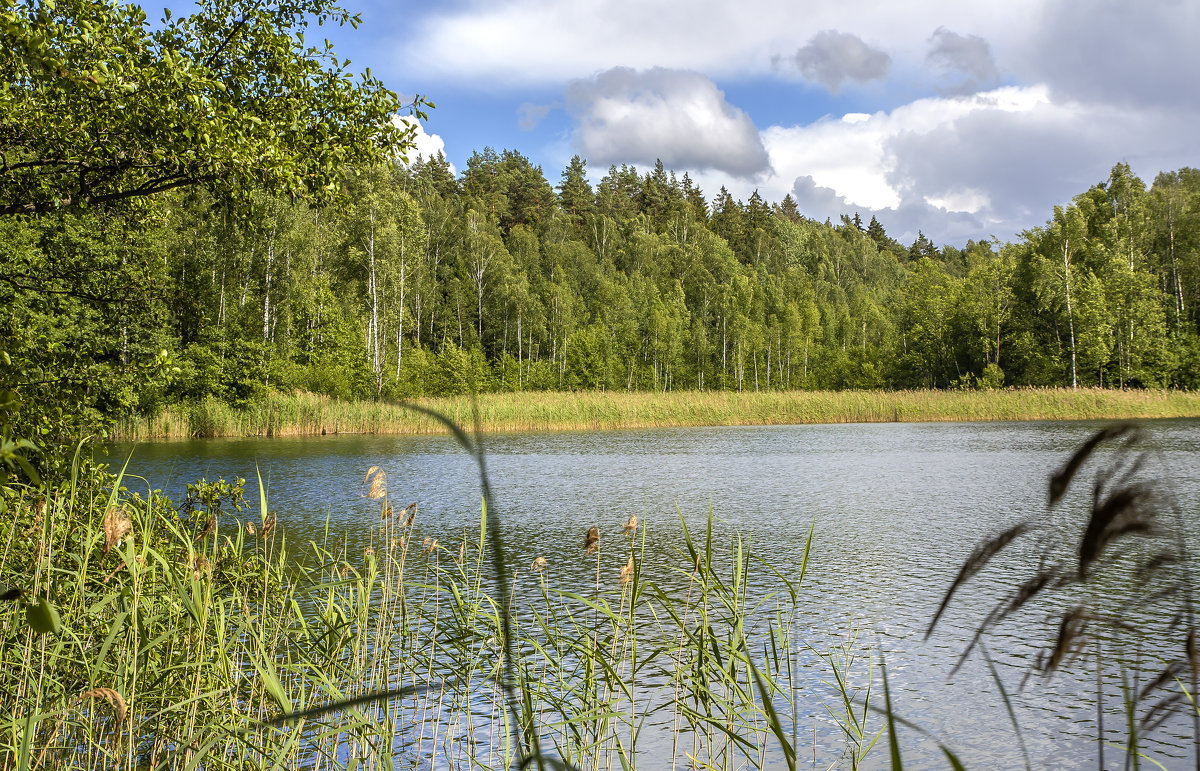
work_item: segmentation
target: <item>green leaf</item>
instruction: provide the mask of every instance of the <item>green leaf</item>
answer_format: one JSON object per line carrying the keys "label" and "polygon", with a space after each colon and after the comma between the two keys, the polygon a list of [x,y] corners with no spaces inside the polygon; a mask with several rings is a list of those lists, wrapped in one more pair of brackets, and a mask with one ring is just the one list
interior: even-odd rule
{"label": "green leaf", "polygon": [[58,612],[51,602],[45,599],[40,599],[35,603],[26,604],[26,621],[37,635],[60,631],[62,626]]}

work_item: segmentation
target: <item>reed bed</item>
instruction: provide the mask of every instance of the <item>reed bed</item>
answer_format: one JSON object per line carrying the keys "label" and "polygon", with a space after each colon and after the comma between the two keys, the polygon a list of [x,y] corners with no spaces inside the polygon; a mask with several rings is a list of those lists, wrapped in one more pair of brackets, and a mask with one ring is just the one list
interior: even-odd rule
{"label": "reed bed", "polygon": [[811,538],[793,575],[776,574],[778,591],[767,597],[747,597],[750,574],[761,569],[747,540],[712,524],[695,538],[687,529],[666,579],[650,580],[643,571],[647,531],[632,516],[616,536],[580,538],[579,559],[595,565],[592,584],[557,587],[554,567],[542,559],[509,570],[494,551],[497,522],[488,515],[486,488],[478,533],[424,535],[416,505],[399,508],[388,502],[386,472],[372,467],[364,480],[366,494],[378,504],[378,523],[366,548],[329,543],[285,544],[286,515],[271,511],[260,480],[257,504],[247,503],[243,480],[197,483],[181,506],[77,460],[71,481],[51,488],[8,487],[0,575],[11,578],[0,606],[0,769],[210,769],[575,768],[579,769],[796,767],[801,741],[795,728],[822,697],[796,685],[802,668],[824,660],[832,687],[824,696],[846,738],[845,759],[854,768],[879,734],[867,721],[872,671],[852,636],[841,649],[813,655],[797,622]]}
{"label": "reed bed", "polygon": [[[873,422],[1149,419],[1200,416],[1200,394],[1180,391],[1033,388],[969,391],[884,391],[666,392],[526,392],[416,400],[412,404],[443,415],[462,425],[474,425],[477,409],[480,429],[489,432],[628,429],[680,426],[755,425]],[[363,401],[346,402],[310,393],[272,393],[259,403],[240,410],[213,399],[169,407],[153,417],[125,419],[116,426],[111,438],[122,442],[164,438],[321,435],[330,434],[415,434],[446,433],[446,426],[427,412],[413,410],[402,404]]]}

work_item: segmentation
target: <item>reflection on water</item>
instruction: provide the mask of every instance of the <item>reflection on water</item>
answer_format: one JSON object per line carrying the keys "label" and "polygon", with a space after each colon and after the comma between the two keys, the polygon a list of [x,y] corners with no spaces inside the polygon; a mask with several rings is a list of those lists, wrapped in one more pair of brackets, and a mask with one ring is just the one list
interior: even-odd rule
{"label": "reflection on water", "polygon": [[[781,427],[700,428],[497,436],[486,439],[487,463],[512,565],[528,566],[538,556],[548,560],[550,581],[559,589],[582,591],[596,582],[596,561],[582,557],[584,534],[592,524],[601,528],[601,573],[615,578],[624,561],[619,526],[633,513],[647,525],[645,570],[664,580],[683,564],[679,521],[702,529],[709,514],[750,539],[754,552],[780,572],[797,571],[810,525],[814,526],[814,547],[802,603],[812,648],[827,651],[853,627],[885,654],[897,713],[935,733],[972,767],[1018,767],[1022,764],[1008,716],[985,665],[975,656],[949,680],[950,670],[982,617],[1001,594],[997,581],[1025,579],[1037,554],[1031,545],[1007,551],[985,580],[967,585],[929,642],[922,641],[926,625],[963,559],[981,538],[1026,517],[1063,517],[1083,504],[1084,484],[1062,512],[1046,512],[1046,478],[1099,424],[1096,423],[884,424]],[[447,437],[334,437],[291,439],[214,440],[149,444],[133,447],[129,470],[180,500],[187,481],[262,474],[291,544],[329,535],[361,550],[378,520],[378,506],[362,497],[361,479],[370,464],[386,469],[392,500],[400,505],[419,500],[418,537],[435,537],[448,546],[476,536],[479,514],[479,487],[473,462]],[[1035,767],[1095,768],[1093,680],[1084,674],[1030,680],[1015,693],[1034,653],[1053,634],[1044,619],[1052,608],[1040,607],[1000,627],[988,642],[1011,692]],[[1150,424],[1157,459],[1193,522],[1200,484],[1200,421],[1163,421]],[[801,763],[812,762],[814,741],[825,767],[841,743],[837,728],[816,702],[801,733]],[[1185,725],[1167,724],[1150,751],[1169,768],[1184,765],[1193,752]],[[946,766],[934,745],[911,733],[902,736],[905,759],[915,768]],[[1119,681],[1107,684],[1111,728],[1121,725]],[[886,750],[878,747],[867,767],[887,767]],[[1105,587],[1117,597],[1129,587],[1118,578]],[[121,460],[132,448],[113,447],[113,457]]]}

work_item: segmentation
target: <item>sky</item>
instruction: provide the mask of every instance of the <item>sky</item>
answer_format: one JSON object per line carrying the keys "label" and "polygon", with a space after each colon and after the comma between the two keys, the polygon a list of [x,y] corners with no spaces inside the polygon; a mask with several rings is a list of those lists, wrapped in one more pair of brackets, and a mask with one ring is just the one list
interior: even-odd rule
{"label": "sky", "polygon": [[920,229],[936,242],[962,246],[968,239],[1008,241],[1045,222],[1053,208],[1105,179],[1115,163],[1125,162],[1150,185],[1156,173],[1200,163],[1200,0],[922,0],[915,2],[768,0],[510,0],[427,2],[344,0],[363,20],[359,28],[327,31],[335,49],[406,97],[421,94],[437,104],[420,130],[416,153],[443,152],[460,173],[473,152],[488,147],[521,151],[556,185],[572,155],[583,156],[593,181],[625,162],[646,171],[660,158],[668,169],[691,175],[711,202],[722,186],[743,201],[755,190],[772,203],[790,193],[805,216],[836,221],[842,213],[877,217],[891,235],[909,244]]}

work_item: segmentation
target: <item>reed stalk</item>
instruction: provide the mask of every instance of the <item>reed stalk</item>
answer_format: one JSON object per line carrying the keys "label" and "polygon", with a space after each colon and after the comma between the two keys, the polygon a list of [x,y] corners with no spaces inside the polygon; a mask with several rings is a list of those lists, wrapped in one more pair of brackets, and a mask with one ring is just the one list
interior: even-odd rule
{"label": "reed stalk", "polygon": [[[303,544],[286,542],[287,515],[272,511],[260,478],[256,504],[247,502],[244,480],[196,483],[176,506],[144,482],[78,463],[74,482],[44,489],[8,487],[0,566],[5,583],[20,587],[21,599],[0,602],[0,769],[268,769],[394,768],[397,764],[479,768],[515,767],[522,757],[543,768],[614,769],[663,766],[665,758],[642,749],[649,735],[681,737],[671,762],[685,768],[765,768],[781,762],[794,768],[798,692],[793,680],[804,646],[797,622],[803,576],[778,576],[780,591],[756,599],[748,589],[757,564],[749,539],[709,521],[701,544],[687,530],[673,570],[646,572],[646,524],[609,522],[590,588],[560,585],[545,562],[509,570],[501,584],[491,535],[496,524],[485,504],[477,533],[433,534],[415,509],[391,505],[385,471],[375,469],[364,485],[380,516],[366,548],[356,553],[326,537]],[[57,629],[38,631],[26,618],[34,597],[53,604],[62,618]]]}

